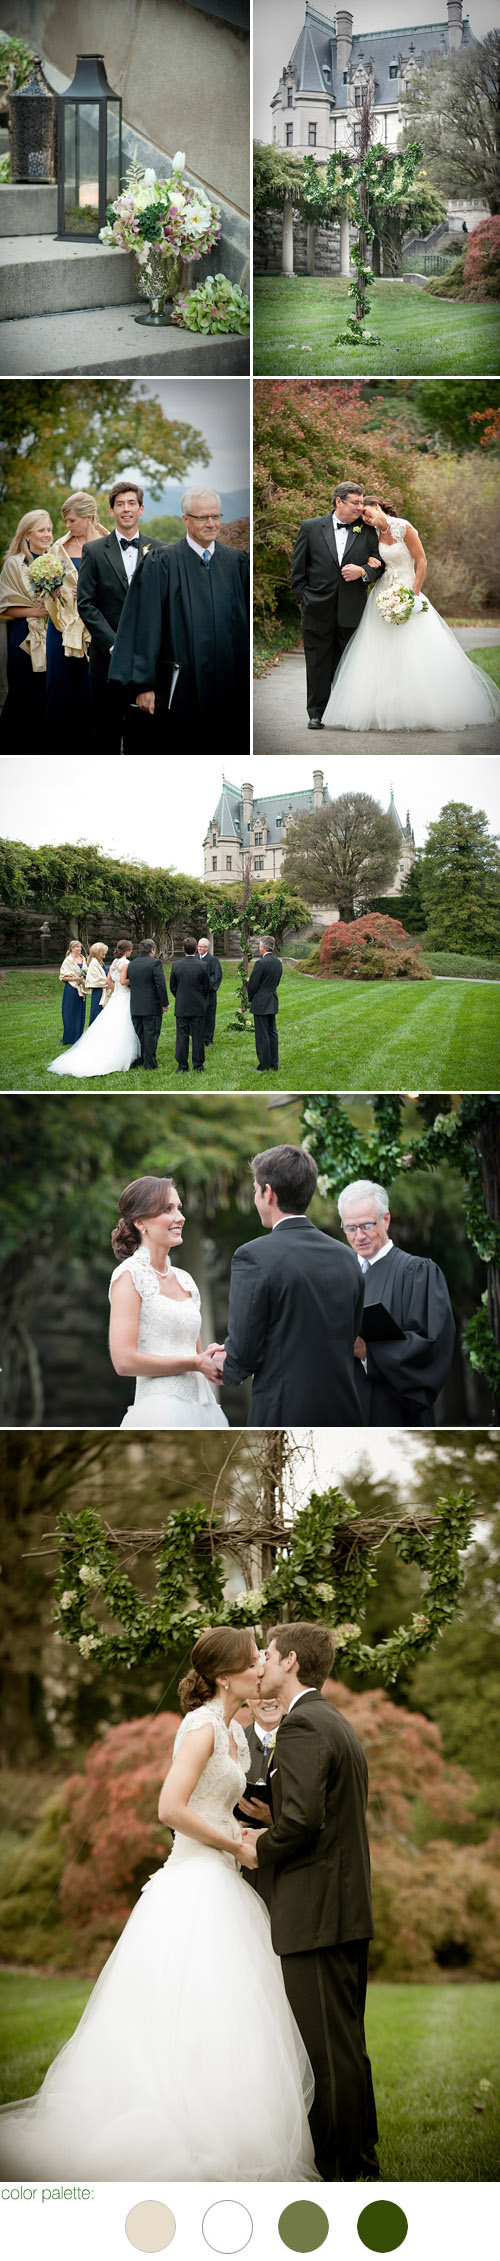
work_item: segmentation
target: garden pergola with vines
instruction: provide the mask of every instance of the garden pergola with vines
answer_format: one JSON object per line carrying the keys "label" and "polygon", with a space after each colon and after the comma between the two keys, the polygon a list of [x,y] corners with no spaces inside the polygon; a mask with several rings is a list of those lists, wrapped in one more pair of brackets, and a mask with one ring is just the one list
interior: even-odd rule
{"label": "garden pergola with vines", "polygon": [[380,230],[384,217],[402,207],[414,182],[423,154],[421,144],[412,141],[404,152],[391,153],[381,141],[370,145],[370,102],[364,102],[361,113],[361,155],[332,152],[325,167],[318,167],[313,155],[306,155],[300,164],[286,152],[278,154],[256,145],[255,210],[272,206],[283,211],[283,272],[293,273],[293,208],[298,209],[311,228],[335,219],[346,220],[358,229],[358,239],[349,256],[357,274],[348,291],[355,307],[337,343],[373,346],[381,341],[364,327],[370,304],[368,293],[375,279],[367,258],[368,248]]}

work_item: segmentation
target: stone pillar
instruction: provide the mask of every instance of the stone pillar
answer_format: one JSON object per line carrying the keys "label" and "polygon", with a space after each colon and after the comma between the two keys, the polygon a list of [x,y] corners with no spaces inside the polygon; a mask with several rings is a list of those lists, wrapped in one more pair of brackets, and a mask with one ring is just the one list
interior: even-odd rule
{"label": "stone pillar", "polygon": [[252,814],[253,800],[253,783],[242,783],[243,814],[243,821],[244,825],[250,823]]}
{"label": "stone pillar", "polygon": [[350,11],[337,9],[336,18],[336,44],[337,72],[342,73],[348,66],[352,48],[353,30],[353,15]]}
{"label": "stone pillar", "polygon": [[283,275],[293,276],[294,270],[293,235],[293,211],[291,199],[286,198],[284,202],[283,211],[282,269]]}
{"label": "stone pillar", "polygon": [[340,217],[340,271],[341,275],[349,277],[351,272],[350,263],[349,220],[347,213],[343,212]]}
{"label": "stone pillar", "polygon": [[324,775],[323,770],[318,768],[313,771],[313,802],[315,811],[321,808],[323,803],[323,797]]}

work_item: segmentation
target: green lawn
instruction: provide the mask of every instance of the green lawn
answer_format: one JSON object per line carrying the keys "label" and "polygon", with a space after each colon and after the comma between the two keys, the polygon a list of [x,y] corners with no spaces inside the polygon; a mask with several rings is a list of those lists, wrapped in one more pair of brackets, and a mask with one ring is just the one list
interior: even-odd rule
{"label": "green lawn", "polygon": [[[500,1079],[500,1017],[497,992],[487,984],[447,981],[443,986],[422,981],[317,981],[285,964],[278,1017],[281,1059],[277,1077],[267,1073],[256,1082],[256,1051],[252,1031],[239,1037],[228,1028],[235,1010],[235,962],[225,966],[213,1050],[207,1053],[204,1090],[364,1090],[371,1092],[404,1092],[408,1090],[497,1090]],[[158,1050],[158,1073],[80,1078],[48,1075],[48,1061],[61,1052],[61,995],[55,971],[37,967],[33,972],[11,970],[2,986],[2,1056],[0,1086],[10,1092],[133,1092],[177,1089],[174,1062],[174,1014],[170,1005]],[[180,1089],[200,1088],[191,1073]]]}
{"label": "green lawn", "polygon": [[[203,1088],[210,1090],[312,1089],[404,1090],[497,1089],[500,1081],[500,1018],[496,989],[485,983],[347,983],[313,979],[285,966],[280,992],[279,1019],[280,1065],[277,1079],[271,1074],[261,1075],[257,1086],[253,1030],[241,1036],[228,1029],[234,1014],[237,972],[234,963],[225,966],[214,1048],[207,1054]],[[0,1085],[3,1090],[46,1090],[55,1093],[127,1089],[132,1092],[176,1088],[173,1009],[169,1009],[158,1051],[159,1071],[155,1078],[141,1071],[85,1081],[49,1075],[46,1064],[61,1050],[60,990],[55,970],[9,971],[1,992],[2,1039]],[[195,1084],[193,1075],[180,1086],[187,1091]]]}
{"label": "green lawn", "polygon": [[483,648],[477,648],[469,654],[474,663],[486,671],[494,681],[496,685],[500,687],[500,644],[496,646],[490,646]]}
{"label": "green lawn", "polygon": [[376,283],[366,325],[381,341],[378,346],[362,348],[338,345],[339,334],[352,310],[347,279],[275,276],[254,278],[254,375],[275,375],[400,376],[426,374],[438,376],[497,375],[500,343],[500,307],[495,301],[475,304],[436,299],[417,286],[400,281]]}
{"label": "green lawn", "polygon": [[[368,1994],[367,2038],[372,2061],[380,2131],[379,2155],[383,2181],[494,2181],[498,2178],[500,2146],[499,2084],[500,2064],[498,2007],[500,1990],[492,1984],[435,1986],[374,1984]],[[58,2048],[70,2036],[91,1990],[88,1983],[4,1973],[0,1977],[0,2053],[2,2060],[1,2100],[5,2102],[34,2091]],[[491,2090],[480,2090],[481,2080],[491,2081]],[[483,2112],[475,2113],[475,2102],[483,2103]]]}

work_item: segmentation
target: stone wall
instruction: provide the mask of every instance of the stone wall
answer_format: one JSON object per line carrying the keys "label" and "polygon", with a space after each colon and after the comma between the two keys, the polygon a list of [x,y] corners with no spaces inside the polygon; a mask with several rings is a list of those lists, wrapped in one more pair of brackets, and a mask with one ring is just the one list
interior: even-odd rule
{"label": "stone wall", "polygon": [[[259,274],[273,274],[282,272],[282,215],[280,211],[269,211],[255,215],[254,226],[254,273]],[[317,228],[315,246],[315,271],[317,275],[340,275],[340,227],[334,226]],[[307,227],[305,221],[294,215],[294,270],[296,274],[305,274],[307,270]]]}
{"label": "stone wall", "polygon": [[77,52],[103,52],[109,81],[122,98],[124,119],[170,158],[179,147],[185,150],[186,166],[211,192],[224,198],[246,214],[249,209],[249,33],[217,15],[202,11],[182,0],[105,0],[58,0],[3,0],[1,30],[24,38],[70,80],[74,74]]}

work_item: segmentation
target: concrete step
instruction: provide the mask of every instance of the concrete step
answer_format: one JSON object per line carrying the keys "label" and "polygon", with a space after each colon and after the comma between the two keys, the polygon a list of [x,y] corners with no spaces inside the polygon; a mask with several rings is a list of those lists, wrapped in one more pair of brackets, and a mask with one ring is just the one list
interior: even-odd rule
{"label": "concrete step", "polygon": [[0,248],[0,292],[2,321],[31,318],[99,306],[114,307],[137,300],[138,292],[132,254],[95,243],[78,242],[70,245],[47,234],[26,237],[12,236],[4,238]]}
{"label": "concrete step", "polygon": [[[247,375],[251,372],[249,336],[209,336],[193,334],[170,326],[158,328],[139,325],[134,318],[134,308],[128,304],[116,305],[0,323],[0,372],[1,376],[149,375]],[[123,275],[123,261],[128,254],[110,254]],[[135,312],[145,303],[138,301]]]}
{"label": "concrete step", "polygon": [[46,234],[53,236],[57,228],[57,185],[48,183],[32,184],[0,184],[0,237],[20,237]]}

